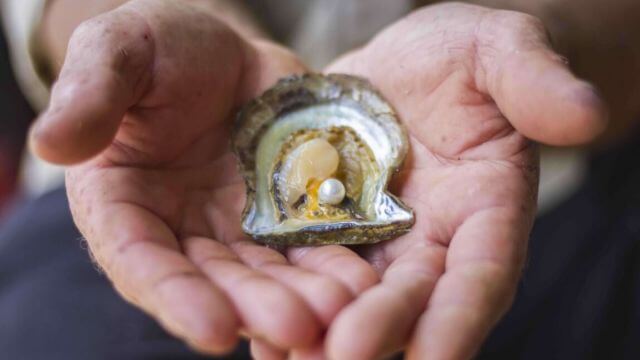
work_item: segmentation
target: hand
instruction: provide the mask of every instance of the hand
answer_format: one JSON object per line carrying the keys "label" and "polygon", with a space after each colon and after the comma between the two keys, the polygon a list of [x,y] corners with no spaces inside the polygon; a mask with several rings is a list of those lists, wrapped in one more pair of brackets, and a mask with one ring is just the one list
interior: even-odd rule
{"label": "hand", "polygon": [[313,345],[321,331],[353,296],[378,280],[377,275],[357,254],[338,245],[313,249],[297,257],[293,267],[280,252],[257,245],[242,235],[239,224],[245,189],[229,145],[232,120],[236,107],[265,89],[284,75],[306,71],[294,56],[281,48],[262,40],[242,38],[196,1],[136,0],[86,22],[77,29],[69,42],[68,52],[48,108],[33,128],[30,141],[35,152],[45,159],[61,164],[79,164],[67,170],[67,189],[73,215],[96,260],[124,297],[161,321],[166,328],[203,352],[219,353],[232,349],[240,331],[284,349]]}
{"label": "hand", "polygon": [[410,233],[393,241],[362,248],[361,253],[381,274],[382,282],[366,291],[340,313],[328,330],[325,349],[331,359],[373,359],[406,347],[409,359],[463,359],[472,357],[492,327],[510,306],[525,257],[529,232],[534,218],[538,175],[538,163],[535,144],[529,139],[555,145],[573,145],[588,141],[604,130],[606,114],[603,105],[590,85],[575,78],[560,57],[551,50],[543,27],[539,21],[527,15],[460,4],[444,4],[419,10],[384,31],[363,48],[346,55],[328,68],[327,72],[349,73],[369,78],[394,105],[409,131],[412,151],[391,189],[415,210],[416,223]]}

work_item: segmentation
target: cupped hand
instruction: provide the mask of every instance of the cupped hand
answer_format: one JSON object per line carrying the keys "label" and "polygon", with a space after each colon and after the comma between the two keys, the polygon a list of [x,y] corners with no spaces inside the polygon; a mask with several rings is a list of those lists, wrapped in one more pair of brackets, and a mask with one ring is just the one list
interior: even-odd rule
{"label": "cupped hand", "polygon": [[396,240],[358,249],[381,274],[381,283],[367,290],[339,314],[328,330],[325,348],[330,359],[373,359],[406,347],[409,359],[463,359],[472,357],[494,324],[510,306],[525,257],[528,237],[536,207],[538,164],[535,141],[556,145],[573,145],[589,141],[604,129],[606,117],[603,105],[591,86],[572,75],[565,61],[551,50],[544,28],[535,18],[519,13],[493,10],[462,4],[445,4],[421,9],[382,32],[367,45],[341,58],[325,71],[354,74],[368,78],[396,108],[410,135],[411,151],[404,167],[393,183],[392,191],[415,210],[416,223],[411,232]]}
{"label": "cupped hand", "polygon": [[66,181],[73,216],[99,265],[124,297],[161,321],[166,328],[200,350],[213,353],[227,352],[234,346],[239,332],[285,349],[310,346],[338,312],[353,296],[379,279],[366,262],[346,248],[335,246],[312,249],[296,257],[294,265],[278,251],[252,243],[240,230],[240,215],[244,202],[244,184],[236,170],[236,161],[229,148],[233,114],[238,106],[267,88],[282,76],[306,71],[293,55],[268,41],[242,38],[197,1],[134,0],[117,9],[85,22],[74,33],[48,108],[32,128],[31,146],[45,160],[68,165]]}

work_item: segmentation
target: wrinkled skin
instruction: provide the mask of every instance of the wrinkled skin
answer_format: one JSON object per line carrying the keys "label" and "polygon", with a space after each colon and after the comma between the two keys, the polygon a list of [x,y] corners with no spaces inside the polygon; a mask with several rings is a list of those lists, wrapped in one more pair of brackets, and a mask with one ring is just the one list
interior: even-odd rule
{"label": "wrinkled skin", "polygon": [[377,281],[377,274],[351,250],[336,246],[301,252],[288,259],[279,252],[255,244],[242,234],[239,224],[245,189],[229,145],[230,122],[236,107],[271,86],[281,76],[306,71],[292,54],[266,41],[243,39],[200,7],[176,5],[174,1],[133,1],[121,8],[84,23],[74,32],[59,80],[53,90],[50,108],[43,114],[32,131],[32,146],[39,155],[54,162],[72,164],[92,159],[68,169],[66,182],[73,215],[95,258],[123,296],[161,321],[166,328],[201,351],[220,354],[234,347],[239,330],[283,348],[310,346],[338,311],[360,291]]}
{"label": "wrinkled skin", "polygon": [[254,243],[240,232],[240,213],[244,203],[244,186],[229,148],[229,132],[233,110],[286,75],[306,70],[289,52],[267,42],[242,38],[196,4],[178,7],[171,1],[137,0],[83,24],[74,34],[49,108],[41,117],[32,131],[32,147],[41,157],[57,163],[76,164],[67,171],[67,188],[74,218],[97,261],[124,297],[158,319],[167,329],[202,352],[221,353],[233,348],[239,332],[253,338],[252,350],[257,358],[279,358],[292,348],[293,356],[370,359],[407,347],[412,358],[454,359],[471,357],[500,315],[508,308],[518,278],[535,209],[537,166],[535,146],[528,138],[561,146],[586,142],[603,130],[602,104],[588,84],[578,81],[549,49],[541,24],[524,15],[450,3],[420,10],[380,34],[370,44],[338,60],[326,70],[367,76],[396,107],[410,134],[412,151],[391,189],[415,210],[417,223],[410,234],[383,244],[354,249],[338,246],[286,250],[284,254]]}
{"label": "wrinkled skin", "polygon": [[[346,55],[325,70],[368,77],[396,108],[410,135],[411,152],[402,171],[392,184],[392,191],[415,210],[416,224],[409,234],[395,240],[356,249],[381,275],[381,283],[366,291],[340,312],[329,328],[324,345],[302,352],[308,358],[373,359],[406,347],[409,359],[463,359],[472,357],[492,327],[510,305],[525,257],[528,236],[535,215],[538,172],[536,145],[525,137],[556,145],[572,145],[589,141],[603,130],[606,117],[603,105],[590,85],[576,79],[566,68],[565,61],[550,50],[544,28],[538,20],[527,15],[460,4],[446,4],[422,9],[386,29],[364,47]],[[276,352],[260,343],[261,350],[275,357]]]}

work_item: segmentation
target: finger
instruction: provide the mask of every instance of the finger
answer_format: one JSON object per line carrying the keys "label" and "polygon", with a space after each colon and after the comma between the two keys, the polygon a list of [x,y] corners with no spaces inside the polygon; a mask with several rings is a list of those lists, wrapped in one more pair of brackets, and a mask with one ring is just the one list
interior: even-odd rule
{"label": "finger", "polygon": [[340,310],[352,300],[353,296],[347,287],[340,282],[328,276],[318,274],[290,265],[282,254],[272,249],[250,242],[233,243],[232,248],[244,263],[275,279],[294,291],[306,302],[323,325],[328,326]]}
{"label": "finger", "polygon": [[148,84],[153,60],[154,48],[149,28],[141,17],[122,9],[118,9],[88,21],[79,26],[70,39],[66,58],[58,80],[53,88],[49,107],[36,122],[30,134],[31,146],[36,154],[48,161],[63,164],[71,164],[85,160],[97,154],[111,143],[125,113],[140,97]]}
{"label": "finger", "polygon": [[329,276],[341,282],[348,287],[351,291],[356,296],[372,286],[379,281],[379,276],[369,263],[368,263],[353,251],[343,246],[332,245],[317,247],[290,248],[287,253],[287,257],[292,264],[311,271]]}
{"label": "finger", "polygon": [[518,131],[531,139],[553,145],[573,145],[585,143],[593,139],[605,129],[607,121],[607,111],[605,105],[592,85],[575,77],[570,70],[565,60],[551,50],[544,26],[540,21],[529,15],[505,11],[495,11],[487,14],[488,19],[482,22],[477,34],[477,39],[491,39],[487,41],[479,40],[478,50],[480,73],[479,86],[484,87],[496,102],[500,110]]}
{"label": "finger", "polygon": [[438,282],[430,300],[427,311],[420,317],[408,353],[408,359],[422,359],[426,357],[438,359],[470,359],[478,349],[490,330],[510,305],[515,291],[526,248],[526,241],[530,227],[519,213],[519,209],[496,208],[480,212],[467,219],[458,229],[451,242],[447,256],[446,272]]}
{"label": "finger", "polygon": [[439,245],[429,245],[414,248],[397,258],[386,270],[381,283],[368,290],[341,312],[329,329],[327,336],[326,349],[329,359],[375,359],[396,351],[404,345],[409,337],[418,316],[423,311],[433,287],[444,268],[445,248]]}
{"label": "finger", "polygon": [[327,357],[324,348],[323,343],[320,343],[312,347],[301,349],[294,349],[291,353],[289,359],[292,360],[323,360],[327,359]]}
{"label": "finger", "polygon": [[246,57],[245,72],[238,96],[239,103],[242,104],[259,95],[275,84],[279,80],[284,77],[309,72],[309,70],[297,57],[297,56],[287,49],[270,41],[260,40],[253,40],[251,46],[246,49],[247,53]]}
{"label": "finger", "polygon": [[287,359],[287,355],[286,351],[279,349],[265,341],[258,339],[252,339],[250,343],[250,352],[253,359],[258,360],[282,360]]}
{"label": "finger", "polygon": [[264,339],[280,348],[288,348],[309,346],[315,342],[320,331],[318,321],[303,299],[291,290],[268,276],[239,262],[235,254],[225,246],[209,239],[199,238],[189,238],[184,241],[184,249],[188,257],[216,284],[230,297],[244,325],[251,336]]}
{"label": "finger", "polygon": [[87,221],[80,221],[79,225],[86,236],[93,255],[106,272],[116,288],[123,296],[159,320],[169,331],[184,339],[195,348],[201,351],[216,354],[228,352],[235,346],[240,322],[231,303],[222,292],[217,288],[189,261],[178,250],[177,243],[170,229],[156,217],[145,210],[129,204],[117,204],[94,210],[90,225]]}

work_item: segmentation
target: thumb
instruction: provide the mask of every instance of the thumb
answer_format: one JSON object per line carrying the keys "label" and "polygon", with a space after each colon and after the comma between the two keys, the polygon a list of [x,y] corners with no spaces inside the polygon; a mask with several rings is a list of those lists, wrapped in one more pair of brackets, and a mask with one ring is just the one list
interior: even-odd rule
{"label": "thumb", "polygon": [[494,22],[487,23],[507,25],[512,31],[500,31],[496,28],[488,31],[495,33],[486,36],[494,42],[502,42],[499,46],[495,44],[488,46],[497,49],[503,49],[500,54],[483,55],[481,50],[480,60],[485,64],[487,90],[501,111],[518,131],[529,138],[549,145],[568,146],[586,143],[592,140],[605,130],[607,122],[607,108],[593,86],[572,74],[565,60],[551,50],[546,32],[541,22],[534,17],[505,11],[496,13],[502,15],[509,14]]}
{"label": "thumb", "polygon": [[58,80],[52,90],[49,107],[35,123],[30,132],[30,145],[35,154],[48,161],[60,164],[74,164],[88,159],[98,154],[110,145],[127,110],[136,103],[148,87],[151,73],[150,68],[153,61],[154,47],[149,27],[141,17],[122,9],[118,9],[85,22],[76,29],[69,42],[67,55]]}

